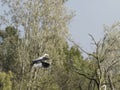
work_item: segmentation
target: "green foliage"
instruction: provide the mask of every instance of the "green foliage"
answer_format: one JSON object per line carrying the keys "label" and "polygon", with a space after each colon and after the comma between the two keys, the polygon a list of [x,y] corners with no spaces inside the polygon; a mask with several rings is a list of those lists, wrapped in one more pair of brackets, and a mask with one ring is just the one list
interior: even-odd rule
{"label": "green foliage", "polygon": [[8,73],[2,72],[0,72],[0,90],[12,90],[12,83],[11,78],[13,78],[13,74],[10,70]]}
{"label": "green foliage", "polygon": [[73,90],[87,90],[88,89],[89,81],[86,77],[83,76],[84,74],[88,74],[90,76],[92,73],[91,74],[92,70],[90,70],[90,65],[89,67],[90,63],[90,61],[89,63],[87,59],[86,61],[83,57],[81,52],[78,47],[74,46],[72,46],[69,51],[68,58],[69,56],[69,60],[71,60],[70,64],[71,63],[69,66],[69,69],[72,68],[70,72],[71,72],[71,77],[69,78],[72,78],[74,82],[70,83],[74,86],[76,85],[76,88]]}
{"label": "green foliage", "polygon": [[[4,43],[7,48],[6,52],[7,50],[6,56],[10,58],[13,64],[18,66],[12,66],[15,67],[17,72],[13,72],[16,74],[17,78],[15,78],[15,82],[18,84],[13,83],[15,84],[13,88],[17,90],[34,90],[38,88],[40,89],[38,90],[50,90],[50,88],[56,89],[60,88],[61,90],[61,85],[65,84],[66,87],[67,85],[64,80],[67,76],[66,68],[65,70],[64,67],[64,63],[66,59],[66,55],[65,54],[64,49],[66,46],[66,38],[68,35],[68,25],[70,18],[71,20],[72,15],[68,14],[64,6],[63,1],[64,0],[52,0],[54,1],[48,0],[42,0],[44,1],[36,0],[37,1],[31,0],[27,0],[25,1],[21,0],[17,0],[13,1],[11,0],[8,3],[6,0],[6,5],[10,6],[10,10],[12,11],[11,15],[12,19],[12,24],[16,27],[22,26],[25,32],[22,39],[17,44],[16,52],[17,56],[13,58],[14,55],[8,55],[13,51],[14,53],[14,49],[13,49],[11,43],[5,44],[5,43]],[[33,67],[30,71],[30,64],[31,60],[32,60],[44,54],[44,53],[48,53],[50,57],[50,59],[51,67],[46,70],[37,70],[36,73]],[[6,30],[7,35],[10,37],[14,36],[14,32],[12,32],[8,30]],[[10,60],[9,62],[4,55],[5,61],[6,61],[3,66],[10,64]],[[3,67],[8,70],[9,69],[15,70],[9,65],[8,68]],[[6,42],[7,43],[9,40],[7,37]],[[15,63],[12,61],[13,60],[18,61]],[[60,82],[60,78],[64,81]],[[62,72],[64,73],[59,73]]]}
{"label": "green foliage", "polygon": [[[0,31],[0,36],[2,39],[0,46],[0,62],[2,70],[6,72],[10,70],[14,73],[14,79],[12,82],[13,86],[12,87],[13,90],[81,90],[87,90],[87,85],[88,87],[89,81],[84,77],[83,77],[73,69],[77,67],[80,71],[82,73],[88,73],[93,70],[93,62],[89,62],[86,60],[84,60],[79,49],[75,46],[69,47],[68,42],[67,44],[66,38],[69,34],[68,27],[68,22],[69,24],[71,17],[72,19],[72,14],[69,14],[65,8],[63,3],[67,1],[68,0],[41,0],[43,1],[38,0],[34,1],[35,0],[24,0],[26,1],[20,0],[11,0],[7,1],[1,0],[5,3],[9,6],[10,6],[9,10],[13,12],[11,14],[12,19],[12,23],[16,28],[10,26],[5,29],[4,31]],[[36,68],[31,68],[30,64],[32,60],[44,54],[44,53],[48,53],[50,57],[49,63],[51,64],[49,68],[45,69],[41,68],[42,69]],[[23,36],[20,40],[19,35],[17,28],[21,27],[22,26],[23,28],[23,32],[24,30]],[[92,68],[87,68],[90,66]]]}
{"label": "green foliage", "polygon": [[[1,42],[0,49],[1,47],[2,51],[0,51],[0,56],[2,57],[1,61],[2,59],[2,64],[3,70],[7,71],[12,70],[14,71],[16,68],[14,67],[16,63],[15,57],[16,59],[17,55],[16,51],[18,43],[18,39],[17,30],[13,27],[10,26],[8,27],[3,31],[1,31],[5,33],[1,33],[0,37],[4,38],[3,39],[2,44]],[[3,37],[4,36],[6,37]]]}
{"label": "green foliage", "polygon": [[17,32],[18,32],[14,27],[8,26],[5,30],[7,34],[7,37],[17,36]]}

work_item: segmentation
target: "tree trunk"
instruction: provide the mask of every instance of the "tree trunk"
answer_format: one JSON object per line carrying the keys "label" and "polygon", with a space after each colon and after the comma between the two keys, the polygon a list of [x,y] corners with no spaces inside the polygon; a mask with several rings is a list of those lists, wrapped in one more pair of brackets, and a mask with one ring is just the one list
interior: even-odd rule
{"label": "tree trunk", "polygon": [[108,80],[110,85],[110,89],[113,90],[114,90],[114,86],[112,82],[111,76],[109,74],[108,76]]}

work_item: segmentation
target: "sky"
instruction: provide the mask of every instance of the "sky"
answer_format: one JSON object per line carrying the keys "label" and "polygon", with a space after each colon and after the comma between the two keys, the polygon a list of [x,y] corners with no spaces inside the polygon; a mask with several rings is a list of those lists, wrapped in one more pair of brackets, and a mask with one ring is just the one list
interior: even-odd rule
{"label": "sky", "polygon": [[92,43],[91,40],[90,35],[89,37],[88,33],[91,34],[92,34],[96,41],[101,40],[104,35],[104,27],[102,26],[106,25],[110,26],[115,23],[119,21],[120,21],[120,0],[68,0],[68,3],[67,1],[66,5],[69,10],[71,10],[75,11],[75,15],[71,21],[70,25],[69,25],[73,40],[80,45],[83,49],[87,51],[92,51],[90,50],[94,49],[91,43]]}
{"label": "sky", "polygon": [[[71,21],[70,25],[69,26],[70,32],[74,41],[81,46],[84,50],[88,51],[92,51],[92,49],[94,49],[91,44],[92,43],[91,40],[90,35],[89,37],[88,33],[93,35],[93,36],[97,41],[101,39],[102,38],[104,34],[104,30],[103,26],[104,24],[109,26],[119,21],[120,21],[120,0],[68,0],[68,2],[66,4],[67,8],[70,10],[74,11],[75,15]],[[2,7],[0,7],[0,15],[2,12]]]}

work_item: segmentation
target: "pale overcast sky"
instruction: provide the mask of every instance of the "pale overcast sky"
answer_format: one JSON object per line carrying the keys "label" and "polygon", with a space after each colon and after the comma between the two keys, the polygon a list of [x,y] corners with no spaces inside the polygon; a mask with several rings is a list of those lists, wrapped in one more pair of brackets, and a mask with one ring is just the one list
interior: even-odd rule
{"label": "pale overcast sky", "polygon": [[[118,21],[120,21],[120,0],[68,0],[67,4],[66,2],[67,7],[69,7],[69,9],[74,10],[76,15],[72,20],[70,25],[69,28],[70,26],[70,31],[74,40],[77,42],[75,43],[79,43],[81,47],[84,47],[82,48],[86,50],[90,50],[93,48],[89,45],[91,44],[91,40],[89,36],[88,37],[88,33],[92,34],[95,38],[96,40],[100,40],[98,39],[102,38],[103,34],[103,24],[110,25]],[[0,10],[0,15],[2,12],[2,10]],[[1,7],[0,9],[2,9]]]}
{"label": "pale overcast sky", "polygon": [[120,0],[68,0],[67,5],[70,9],[75,10],[76,14],[76,15],[72,20],[71,24],[70,25],[70,31],[72,34],[73,39],[78,43],[80,43],[80,46],[84,48],[82,49],[89,50],[91,51],[92,47],[91,49],[90,42],[91,44],[90,37],[88,35],[88,33],[92,34],[95,38],[96,40],[100,40],[98,39],[102,38],[104,29],[103,30],[103,25],[106,24],[106,25],[110,25],[118,21],[120,21]]}

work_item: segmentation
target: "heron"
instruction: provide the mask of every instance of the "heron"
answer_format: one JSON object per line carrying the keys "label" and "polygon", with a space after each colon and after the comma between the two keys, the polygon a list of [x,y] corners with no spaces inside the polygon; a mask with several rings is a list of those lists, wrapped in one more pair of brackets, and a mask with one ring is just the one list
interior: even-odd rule
{"label": "heron", "polygon": [[49,60],[48,56],[49,58],[49,55],[45,53],[44,55],[38,58],[33,60],[31,64],[31,66],[36,67],[42,67],[47,68],[51,65],[50,64],[44,61]]}

